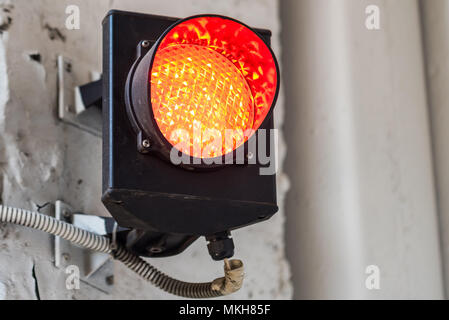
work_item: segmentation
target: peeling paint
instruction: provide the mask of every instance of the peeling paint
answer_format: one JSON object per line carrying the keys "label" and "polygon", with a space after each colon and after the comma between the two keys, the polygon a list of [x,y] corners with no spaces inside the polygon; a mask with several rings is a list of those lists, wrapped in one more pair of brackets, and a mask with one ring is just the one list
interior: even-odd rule
{"label": "peeling paint", "polygon": [[66,37],[59,29],[55,27],[51,27],[49,24],[45,24],[44,27],[48,32],[48,35],[51,40],[59,40],[63,42],[67,41],[66,40]]}
{"label": "peeling paint", "polygon": [[34,280],[35,290],[36,298],[37,300],[41,300],[39,289],[39,285],[38,280],[36,274],[36,264],[33,264],[32,271],[32,277]]}
{"label": "peeling paint", "polygon": [[0,7],[3,11],[8,13],[12,12],[13,8],[14,10],[14,5],[10,4],[0,4]]}
{"label": "peeling paint", "polygon": [[0,280],[0,300],[5,300],[6,298],[6,285],[2,282]]}
{"label": "peeling paint", "polygon": [[[0,37],[0,174],[3,178],[3,201],[8,205],[37,210],[34,203],[42,204],[62,199],[80,211],[107,216],[101,201],[101,140],[57,121],[57,86],[55,61],[57,54],[67,53],[76,62],[71,72],[78,83],[88,82],[89,71],[101,69],[101,22],[106,12],[110,9],[105,1],[85,1],[80,7],[83,14],[82,30],[65,31],[60,17],[54,18],[58,12],[64,13],[68,0],[14,0],[15,8],[12,14],[14,25],[8,32],[8,39]],[[155,299],[174,298],[147,283],[119,262],[115,264],[114,291],[109,295],[82,283],[80,290],[72,291],[65,290],[65,271],[54,267],[50,237],[44,233],[8,225],[6,239],[2,240],[0,230],[0,281],[4,286],[6,299],[93,299]],[[248,274],[244,288],[229,299],[245,299],[249,297],[260,299],[289,298],[291,294],[288,266],[283,255],[283,212],[281,211],[273,220],[235,232],[237,258],[243,259],[247,266]],[[151,7],[154,14],[182,16],[192,15],[199,10],[233,16],[250,24],[271,29],[277,34],[279,27],[277,15],[277,3],[268,1],[257,6],[256,13],[247,9],[255,7],[251,1],[243,1],[236,3],[218,2],[211,0],[189,0],[181,7],[177,1],[139,0],[131,1],[117,0],[113,5],[124,10],[137,11]],[[181,279],[200,282],[214,279],[223,266],[210,260],[203,238],[181,255],[155,261],[155,265],[168,274]],[[262,237],[267,245],[253,246]],[[279,38],[273,37],[274,46],[279,48]],[[191,273],[199,268],[203,272]]]}
{"label": "peeling paint", "polygon": [[7,18],[6,16],[6,21],[0,24],[0,34],[1,34],[6,31],[11,27],[13,19],[9,16]]}
{"label": "peeling paint", "polygon": [[40,63],[42,62],[42,58],[40,54],[38,53],[31,53],[33,54],[29,54],[29,58],[33,61]]}

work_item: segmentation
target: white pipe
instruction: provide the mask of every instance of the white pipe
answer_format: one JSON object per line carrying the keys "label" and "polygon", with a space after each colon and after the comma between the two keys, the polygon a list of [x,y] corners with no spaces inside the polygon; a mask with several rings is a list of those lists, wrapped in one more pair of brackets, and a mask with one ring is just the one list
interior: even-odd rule
{"label": "white pipe", "polygon": [[[366,1],[292,0],[282,2],[284,83],[287,95],[285,132],[288,146],[287,171],[292,182],[292,190],[287,197],[287,240],[296,298],[316,299],[439,298],[443,297],[441,266],[428,120],[418,8],[416,1]],[[365,26],[366,15],[365,10],[367,5],[377,5],[380,10],[380,30],[368,30]],[[380,268],[380,289],[366,286],[366,268],[373,265]]]}
{"label": "white pipe", "polygon": [[441,229],[442,252],[444,264],[446,293],[449,286],[449,164],[449,125],[449,51],[449,1],[445,0],[433,0],[431,1],[421,1],[424,51],[426,60],[428,88],[428,98],[430,109],[430,116],[432,127],[433,145],[435,169],[435,176],[437,187],[438,203],[440,218]]}

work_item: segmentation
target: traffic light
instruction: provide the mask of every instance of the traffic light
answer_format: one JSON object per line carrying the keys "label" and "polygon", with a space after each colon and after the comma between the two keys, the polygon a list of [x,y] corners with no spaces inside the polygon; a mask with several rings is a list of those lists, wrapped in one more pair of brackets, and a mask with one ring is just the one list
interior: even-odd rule
{"label": "traffic light", "polygon": [[211,258],[219,260],[233,256],[234,244],[229,234],[232,230],[268,219],[277,212],[275,173],[261,174],[267,163],[260,160],[260,154],[273,159],[274,136],[265,132],[274,129],[272,113],[279,90],[279,67],[270,46],[270,31],[251,28],[231,18],[215,15],[202,15],[181,19],[111,10],[104,21],[103,65],[103,202],[120,226],[127,229],[122,240],[129,250],[141,256],[162,257],[178,254],[201,236],[206,237]]}

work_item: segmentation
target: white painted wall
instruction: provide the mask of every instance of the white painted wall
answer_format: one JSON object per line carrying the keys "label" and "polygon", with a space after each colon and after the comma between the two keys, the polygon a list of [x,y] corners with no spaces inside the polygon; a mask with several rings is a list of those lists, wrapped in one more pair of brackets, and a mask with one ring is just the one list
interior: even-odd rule
{"label": "white painted wall", "polygon": [[[290,0],[282,1],[284,82],[287,95],[285,132],[288,148],[286,170],[291,180],[291,189],[287,197],[287,240],[296,298],[344,299],[443,298],[443,286],[436,200],[434,182],[418,2],[409,0],[384,1],[378,0]],[[447,54],[441,53],[435,60],[443,68],[438,68],[438,97],[434,107],[442,109],[447,106]],[[381,30],[370,31],[365,28],[365,7],[372,4],[378,5],[381,15]],[[368,290],[365,286],[365,267],[376,264],[380,269],[380,290]],[[447,137],[446,118],[439,116],[441,137]],[[448,35],[447,31],[434,34],[435,43]],[[447,18],[448,8],[446,4],[442,10],[434,9]],[[447,29],[447,21],[437,29]],[[440,165],[448,165],[443,157]]]}
{"label": "white painted wall", "polygon": [[[56,55],[63,54],[72,58],[76,64],[75,72],[79,84],[88,81],[89,70],[101,71],[101,20],[110,8],[181,17],[202,13],[217,13],[231,16],[254,26],[273,30],[273,48],[280,54],[278,6],[276,1],[263,0],[257,1],[168,0],[98,1],[76,0],[20,0],[10,1],[0,0],[0,37],[0,198],[5,205],[35,209],[36,205],[59,199],[64,200],[80,211],[101,214],[106,213],[100,202],[101,188],[101,140],[61,123],[56,118]],[[0,225],[0,299],[37,299],[36,284],[41,299],[107,299],[111,298],[138,299],[172,298],[143,281],[117,263],[113,295],[107,295],[84,284],[79,291],[65,290],[65,272],[53,267],[51,237],[45,234],[9,225]],[[235,232],[236,253],[246,264],[246,280],[243,290],[229,298],[252,298],[267,299],[290,298],[291,292],[289,268],[284,256],[283,226],[284,216],[282,209],[271,221]],[[222,274],[222,263],[212,262],[208,255],[204,240],[200,240],[179,257],[152,261],[165,272],[186,281],[202,281],[214,279]],[[65,7],[70,4],[80,5],[81,13],[81,29],[73,31],[65,30]],[[279,200],[281,208],[288,184],[284,174],[279,175]],[[281,95],[277,108],[276,122],[282,124],[283,100]],[[51,41],[52,28],[57,28],[62,35]],[[31,53],[41,54],[41,63],[28,58]],[[285,155],[285,147],[281,140],[280,153]]]}

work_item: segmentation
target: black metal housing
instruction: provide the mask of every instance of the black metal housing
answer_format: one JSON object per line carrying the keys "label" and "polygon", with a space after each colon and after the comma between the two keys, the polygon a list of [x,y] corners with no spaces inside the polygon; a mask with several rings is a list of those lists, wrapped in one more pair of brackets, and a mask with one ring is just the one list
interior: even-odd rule
{"label": "black metal housing", "polygon": [[79,89],[80,94],[83,105],[87,108],[94,106],[101,108],[102,108],[102,91],[103,81],[104,80],[100,79],[99,80],[93,81],[80,86]]}
{"label": "black metal housing", "polygon": [[[156,239],[152,235],[166,235],[166,243],[171,243],[171,247],[158,252],[154,251],[146,255],[155,257],[177,254],[183,250],[199,236],[211,236],[268,219],[278,210],[276,198],[276,175],[259,175],[260,164],[232,165],[212,171],[198,172],[181,169],[155,156],[143,154],[136,148],[137,137],[127,113],[125,101],[125,88],[128,74],[139,53],[135,50],[144,39],[154,44],[164,31],[180,19],[113,10],[109,12],[103,23],[103,202],[120,226],[140,230],[132,240],[142,246],[138,239]],[[256,30],[269,46],[271,34],[268,30]],[[273,129],[273,118],[270,117],[262,124],[261,129]],[[267,134],[267,151],[272,142]],[[154,244],[150,243],[145,247],[151,248]],[[257,134],[252,138],[259,139]]]}

